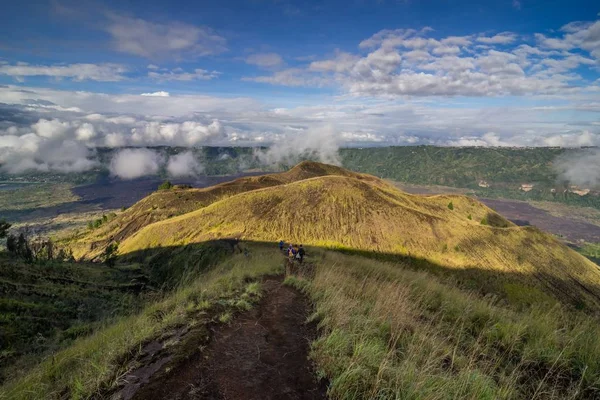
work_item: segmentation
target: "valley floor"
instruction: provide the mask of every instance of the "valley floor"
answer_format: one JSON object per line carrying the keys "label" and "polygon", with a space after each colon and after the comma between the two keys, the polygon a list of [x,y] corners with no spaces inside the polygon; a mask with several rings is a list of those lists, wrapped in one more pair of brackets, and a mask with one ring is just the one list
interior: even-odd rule
{"label": "valley floor", "polygon": [[[565,241],[576,244],[585,242],[590,243],[600,243],[600,213],[595,208],[571,206],[559,203],[543,202],[530,202],[507,199],[499,199],[479,198],[480,201],[514,223],[521,226],[532,225],[557,236]],[[444,186],[413,185],[391,181],[395,186],[408,193],[428,196],[442,194],[468,194],[470,190]]]}

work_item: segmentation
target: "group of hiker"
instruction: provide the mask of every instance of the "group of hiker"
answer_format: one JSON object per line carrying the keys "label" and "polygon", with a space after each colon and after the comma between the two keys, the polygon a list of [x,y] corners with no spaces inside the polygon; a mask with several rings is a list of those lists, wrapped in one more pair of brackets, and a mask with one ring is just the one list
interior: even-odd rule
{"label": "group of hiker", "polygon": [[[306,254],[302,244],[296,247],[296,246],[290,243],[284,253],[289,257],[290,261],[297,260],[302,264],[305,254]],[[284,252],[285,243],[282,239],[279,243],[279,247],[280,251]]]}

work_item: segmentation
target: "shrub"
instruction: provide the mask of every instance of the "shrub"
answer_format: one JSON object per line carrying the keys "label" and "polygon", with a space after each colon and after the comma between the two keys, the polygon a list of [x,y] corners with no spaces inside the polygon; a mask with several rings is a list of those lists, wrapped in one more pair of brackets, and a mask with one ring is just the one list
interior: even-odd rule
{"label": "shrub", "polygon": [[170,190],[173,186],[173,184],[169,181],[168,180],[159,185],[158,190]]}
{"label": "shrub", "polygon": [[448,205],[448,209],[453,210],[454,210],[453,202],[451,200]]}
{"label": "shrub", "polygon": [[0,220],[0,238],[4,238],[7,237],[9,228],[11,227],[11,224],[7,222],[5,221],[7,220]]}
{"label": "shrub", "polygon": [[110,243],[106,248],[103,255],[104,257],[104,262],[105,262],[107,266],[112,267],[115,265],[118,248],[118,244],[116,243]]}

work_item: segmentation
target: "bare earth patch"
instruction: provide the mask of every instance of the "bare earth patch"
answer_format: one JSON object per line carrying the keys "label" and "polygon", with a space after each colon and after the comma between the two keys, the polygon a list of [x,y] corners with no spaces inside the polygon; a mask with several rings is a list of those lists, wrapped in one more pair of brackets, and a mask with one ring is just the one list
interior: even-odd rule
{"label": "bare earth patch", "polygon": [[316,336],[315,326],[306,323],[309,307],[308,301],[297,290],[283,285],[280,278],[269,278],[262,284],[266,294],[257,307],[235,318],[230,325],[222,325],[216,328],[208,345],[161,377],[144,386],[135,394],[134,399],[280,399],[326,399],[326,384],[317,380],[308,357],[310,341]]}

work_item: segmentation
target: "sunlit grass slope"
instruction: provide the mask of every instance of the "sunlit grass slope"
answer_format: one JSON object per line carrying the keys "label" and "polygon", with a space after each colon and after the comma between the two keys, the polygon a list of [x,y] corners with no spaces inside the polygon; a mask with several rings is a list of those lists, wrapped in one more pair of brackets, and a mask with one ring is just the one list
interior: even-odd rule
{"label": "sunlit grass slope", "polygon": [[593,303],[597,305],[600,294],[600,272],[595,265],[551,236],[531,227],[517,227],[474,199],[463,196],[439,196],[425,197],[408,195],[375,178],[368,180],[347,176],[334,175],[312,178],[235,195],[193,212],[147,226],[123,242],[120,248],[122,254],[156,247],[177,246],[226,237],[234,237],[247,240],[272,241],[284,240],[318,246],[400,255],[425,260],[440,267],[457,270],[473,270],[496,274],[498,279],[515,275],[519,279],[528,279],[551,290],[554,294],[571,302]]}
{"label": "sunlit grass slope", "polygon": [[596,399],[600,397],[600,329],[597,319],[578,312],[568,310],[559,305],[540,301],[532,306],[519,309],[519,300],[511,301],[511,306],[501,305],[492,297],[482,296],[475,292],[460,290],[452,284],[444,284],[431,274],[411,270],[401,263],[392,263],[312,249],[312,260],[316,265],[314,279],[308,281],[291,277],[287,282],[304,289],[312,298],[316,309],[314,319],[319,321],[321,337],[313,343],[311,355],[321,374],[330,380],[330,399],[473,399]]}
{"label": "sunlit grass slope", "polygon": [[286,172],[259,176],[240,178],[232,181],[201,189],[188,189],[175,187],[169,190],[160,190],[153,193],[138,202],[109,222],[99,228],[65,244],[73,250],[75,257],[79,258],[83,257],[91,259],[99,255],[107,244],[112,241],[121,242],[142,228],[150,224],[184,214],[207,206],[217,201],[242,193],[264,188],[272,187],[319,176],[335,175],[352,177],[363,180],[373,181],[377,178],[371,176],[355,173],[335,166],[310,162],[303,162]]}

